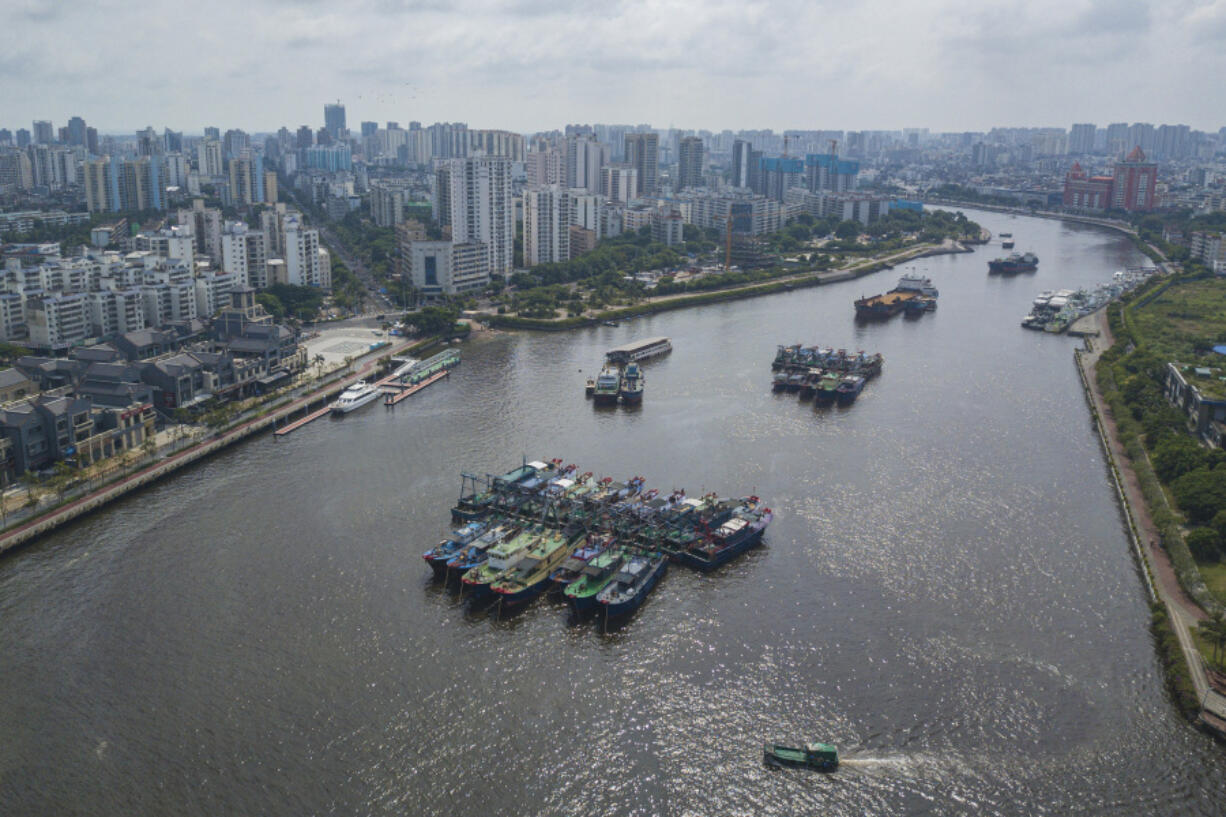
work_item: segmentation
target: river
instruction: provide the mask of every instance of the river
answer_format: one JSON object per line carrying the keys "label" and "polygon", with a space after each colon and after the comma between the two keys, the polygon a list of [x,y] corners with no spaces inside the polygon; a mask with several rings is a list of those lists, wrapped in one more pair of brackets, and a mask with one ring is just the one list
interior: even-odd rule
{"label": "river", "polygon": [[[1018,324],[1038,290],[1094,284],[1143,259],[1124,238],[1098,228],[970,210],[968,215],[1041,256],[1039,272],[1005,279],[985,272],[1000,245],[916,262],[942,291],[936,313],[858,327],[851,301],[892,287],[899,272],[560,334],[487,333],[466,344],[460,369],[392,410],[377,406],[237,447],[0,560],[0,814],[830,815],[1219,815],[1226,798],[1226,754],[1179,718],[1167,698],[1148,625],[1147,601],[1072,360],[1074,339],[1024,331]],[[604,634],[597,622],[571,623],[563,607],[543,600],[512,619],[469,609],[432,584],[419,554],[445,534],[461,471],[504,472],[526,458],[560,458],[621,480],[640,473],[655,487],[764,496],[777,512],[762,547],[709,576],[674,567],[634,619]],[[821,408],[769,389],[775,344],[801,341],[884,353],[885,369],[851,408]],[[608,347],[651,334],[671,336],[674,352],[647,364],[644,405],[598,410],[582,394]],[[767,739],[833,741],[845,764],[833,775],[765,768],[760,745]]]}

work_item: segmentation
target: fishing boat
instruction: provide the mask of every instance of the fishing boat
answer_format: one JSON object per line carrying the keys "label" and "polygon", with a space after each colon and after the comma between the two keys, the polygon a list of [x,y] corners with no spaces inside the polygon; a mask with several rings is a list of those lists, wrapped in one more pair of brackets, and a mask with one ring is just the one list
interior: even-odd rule
{"label": "fishing boat", "polygon": [[630,614],[641,605],[667,569],[668,557],[663,554],[654,553],[635,555],[623,564],[620,570],[603,590],[597,594],[597,601],[602,607],[607,618],[617,618]]}
{"label": "fishing boat", "polygon": [[584,541],[549,577],[552,584],[551,592],[562,592],[582,575],[584,569],[590,561],[610,547],[616,540],[612,535],[593,533],[587,535]]}
{"label": "fishing boat", "polygon": [[461,576],[469,570],[486,562],[490,549],[516,536],[522,528],[515,524],[501,524],[493,527],[455,553],[446,564],[445,577]]}
{"label": "fishing boat", "polygon": [[423,554],[423,558],[431,567],[436,580],[444,577],[448,563],[462,548],[470,543],[484,532],[487,526],[484,522],[472,522],[456,530],[446,539]]}
{"label": "fishing boat", "polygon": [[472,598],[480,598],[491,594],[491,584],[518,563],[522,556],[542,538],[543,530],[539,525],[530,529],[522,531],[516,536],[489,549],[487,559],[482,563],[465,572],[461,578],[463,592],[470,593]]}
{"label": "fishing boat", "polygon": [[763,507],[758,497],[748,497],[710,536],[680,553],[678,559],[685,564],[707,572],[727,562],[759,543],[766,528],[774,517],[770,508]]}
{"label": "fishing boat", "polygon": [[641,368],[637,362],[629,362],[622,373],[619,394],[623,404],[641,404],[645,382]]}
{"label": "fishing boat", "polygon": [[500,596],[500,602],[505,606],[522,604],[534,598],[550,586],[550,575],[567,559],[573,550],[566,535],[561,532],[554,532],[543,537],[531,548],[525,552],[512,568],[490,583],[490,589]]}
{"label": "fishing boat", "polygon": [[855,375],[847,375],[842,378],[836,389],[836,400],[839,405],[849,405],[854,402],[862,390],[865,382],[865,378]]}
{"label": "fishing boat", "polygon": [[838,386],[840,382],[839,376],[832,372],[826,372],[822,377],[818,385],[814,396],[816,404],[821,405],[828,405],[833,404],[836,398]]}
{"label": "fishing boat", "polygon": [[772,386],[772,390],[777,391],[782,391],[786,389],[788,384],[788,373],[784,371],[778,371],[773,375]]}
{"label": "fishing boat", "polygon": [[595,404],[616,404],[619,395],[621,378],[619,370],[614,365],[605,365],[597,376],[592,396]]}
{"label": "fishing boat", "polygon": [[335,416],[343,415],[355,410],[375,400],[381,393],[377,387],[363,380],[359,380],[345,389],[331,407],[331,413]]}
{"label": "fishing boat", "polygon": [[838,749],[831,744],[812,742],[796,748],[777,743],[764,743],[764,759],[769,763],[811,768],[821,771],[834,771],[839,765]]}
{"label": "fishing boat", "polygon": [[592,610],[599,606],[597,596],[613,579],[621,567],[625,558],[621,548],[611,547],[593,557],[582,569],[579,576],[567,586],[563,592],[566,599],[576,613],[581,614]]}
{"label": "fishing boat", "polygon": [[586,379],[585,388],[585,395],[590,398],[593,395],[595,390],[596,380],[593,376]]}

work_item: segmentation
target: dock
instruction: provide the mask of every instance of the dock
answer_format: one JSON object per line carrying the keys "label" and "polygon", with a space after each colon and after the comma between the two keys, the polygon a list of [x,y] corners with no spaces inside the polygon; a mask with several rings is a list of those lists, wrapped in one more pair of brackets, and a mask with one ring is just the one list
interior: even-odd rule
{"label": "dock", "polygon": [[404,399],[434,383],[441,379],[449,377],[450,369],[444,369],[434,373],[425,379],[420,381],[397,392],[390,392],[386,393],[385,402],[385,406],[393,406]]}
{"label": "dock", "polygon": [[280,437],[290,433],[329,413],[332,405],[328,404],[322,408],[318,409],[291,423],[278,429],[274,433],[274,437]]}

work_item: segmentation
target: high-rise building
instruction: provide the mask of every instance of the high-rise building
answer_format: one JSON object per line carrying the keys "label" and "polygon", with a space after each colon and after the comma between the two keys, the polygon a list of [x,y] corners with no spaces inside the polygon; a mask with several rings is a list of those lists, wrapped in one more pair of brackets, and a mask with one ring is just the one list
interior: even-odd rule
{"label": "high-rise building", "polygon": [[332,104],[326,104],[324,108],[325,128],[334,139],[341,139],[346,129],[346,117],[344,105],[339,102]]}
{"label": "high-rise building", "polygon": [[296,130],[296,148],[303,149],[310,147],[314,144],[314,135],[310,126],[302,125]]}
{"label": "high-rise building", "polygon": [[207,137],[198,142],[196,147],[198,172],[202,175],[208,177],[218,177],[222,175],[223,171],[222,148],[219,140]]}
{"label": "high-rise building", "polygon": [[1075,155],[1085,155],[1093,152],[1097,128],[1093,123],[1073,124],[1069,135],[1068,152]]}
{"label": "high-rise building", "polygon": [[703,186],[702,170],[704,146],[701,137],[688,136],[680,139],[678,151],[678,172],[674,190],[679,191],[683,189]]}
{"label": "high-rise building", "polygon": [[251,146],[250,137],[248,134],[240,129],[231,129],[226,131],[222,143],[223,156],[228,159],[239,155]]}
{"label": "high-rise building", "polygon": [[760,193],[778,202],[784,201],[786,191],[793,187],[806,187],[805,161],[799,158],[785,157],[765,157],[760,160]]}
{"label": "high-rise building", "polygon": [[33,142],[36,144],[51,144],[55,141],[54,130],[50,121],[42,120],[37,120],[33,122]]}
{"label": "high-rise building", "polygon": [[222,230],[221,239],[222,256],[221,263],[222,270],[235,276],[241,286],[262,289],[268,287],[271,282],[267,280],[267,238],[262,231],[252,230],[244,222],[226,222]]}
{"label": "high-rise building", "polygon": [[[317,230],[307,228],[297,213],[289,213],[282,218],[284,234],[284,256],[287,284],[302,285],[329,288],[330,283],[325,283],[321,266],[320,248]],[[330,282],[330,269],[327,277]]]}
{"label": "high-rise building", "polygon": [[859,161],[843,159],[833,154],[808,154],[805,159],[807,188],[812,192],[822,191],[845,192],[855,188],[860,165]]}
{"label": "high-rise building", "polygon": [[362,138],[372,138],[378,133],[378,123],[374,121],[362,121],[360,125]]}
{"label": "high-rise building", "polygon": [[99,142],[97,128],[90,127],[86,127],[86,146],[89,153],[95,155],[99,154]]}
{"label": "high-rise building", "polygon": [[84,184],[87,210],[91,213],[102,212],[119,208],[111,206],[110,193],[110,182],[109,178],[111,159],[108,157],[88,160],[83,164]]}
{"label": "high-rise building", "polygon": [[596,238],[600,233],[600,197],[581,188],[567,189],[556,184],[525,190],[523,202],[524,224],[524,261],[527,266],[569,260],[571,256],[571,227],[576,226],[591,231]]}
{"label": "high-rise building", "polygon": [[86,131],[87,127],[85,121],[80,116],[74,116],[69,119],[67,127],[67,144],[75,146],[79,145],[84,146],[87,144],[86,139]]}
{"label": "high-rise building", "polygon": [[1130,211],[1146,211],[1154,209],[1156,205],[1155,197],[1157,168],[1156,163],[1148,160],[1141,146],[1135,146],[1125,159],[1115,165],[1112,193],[1112,204],[1114,208]]}
{"label": "high-rise building", "polygon": [[472,155],[479,151],[491,156],[504,156],[516,162],[524,161],[526,152],[525,140],[522,134],[501,130],[467,130],[468,144],[468,155]]}
{"label": "high-rise building", "polygon": [[640,197],[655,195],[658,189],[658,167],[659,139],[657,133],[626,133],[625,138],[625,161],[636,168],[638,185],[636,195]]}
{"label": "high-rise building", "polygon": [[526,181],[529,186],[540,186],[552,184],[565,184],[567,177],[565,155],[551,148],[543,150],[535,150],[526,154],[525,167]]}
{"label": "high-rise building", "polygon": [[453,241],[458,244],[480,242],[488,245],[489,275],[504,277],[511,273],[513,265],[514,213],[512,198],[511,162],[507,157],[482,156],[447,160],[439,163],[436,173],[434,212],[440,224],[450,227]]}
{"label": "high-rise building", "polygon": [[31,134],[29,130],[21,128],[16,131],[16,146],[19,148],[23,148],[27,146],[31,143]]}
{"label": "high-rise building", "polygon": [[566,139],[566,148],[565,185],[569,188],[581,188],[594,193],[599,192],[601,183],[601,168],[608,163],[609,154],[608,146],[598,142],[592,136],[573,136]]}
{"label": "high-rise building", "polygon": [[637,196],[638,182],[638,172],[636,168],[626,163],[607,164],[602,170],[601,194],[613,202],[626,203],[632,200]]}
{"label": "high-rise building", "polygon": [[733,142],[732,155],[732,173],[729,186],[740,188],[752,188],[751,173],[751,167],[753,163],[752,155],[753,151],[751,143],[744,140],[738,139]]}

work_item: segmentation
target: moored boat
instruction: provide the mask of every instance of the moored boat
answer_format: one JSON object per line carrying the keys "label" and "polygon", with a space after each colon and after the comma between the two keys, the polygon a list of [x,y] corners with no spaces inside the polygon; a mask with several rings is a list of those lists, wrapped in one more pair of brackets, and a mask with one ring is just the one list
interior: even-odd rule
{"label": "moored boat", "polygon": [[478,565],[465,572],[461,578],[463,592],[470,593],[472,598],[479,598],[489,594],[491,584],[518,563],[523,554],[540,540],[543,534],[542,528],[536,526],[531,529],[523,531],[514,537],[489,549],[487,558],[484,563]]}
{"label": "moored boat", "polygon": [[487,526],[482,522],[472,522],[452,532],[451,536],[441,542],[423,554],[424,559],[432,569],[435,579],[441,579],[445,575],[447,564],[462,548],[470,543],[484,532]]}
{"label": "moored boat", "polygon": [[836,400],[839,405],[849,405],[854,402],[862,390],[865,382],[865,378],[855,375],[846,375],[839,383],[836,389]]}
{"label": "moored boat", "polygon": [[363,380],[359,380],[345,389],[331,406],[331,413],[336,416],[343,415],[355,410],[375,400],[381,393],[377,387]]}
{"label": "moored boat", "polygon": [[635,362],[631,362],[626,365],[621,376],[619,395],[623,403],[631,405],[641,403],[645,384],[641,367]]}
{"label": "moored boat", "polygon": [[822,377],[817,387],[815,394],[815,402],[820,405],[830,405],[835,401],[840,380],[839,376],[832,372],[826,372]]}
{"label": "moored boat", "polygon": [[888,318],[896,314],[904,308],[906,302],[917,296],[915,292],[904,292],[892,291],[886,293],[858,299],[854,303],[857,318],[864,319],[881,319]]}
{"label": "moored boat", "polygon": [[749,497],[734,511],[729,519],[721,524],[709,537],[680,553],[678,558],[683,563],[704,571],[711,570],[729,561],[759,543],[766,528],[774,517],[770,508],[763,507],[758,497]]}
{"label": "moored boat", "polygon": [[619,570],[625,558],[621,548],[610,547],[592,558],[582,569],[579,576],[567,586],[563,592],[566,599],[576,613],[582,614],[598,607],[597,595],[611,582]]}
{"label": "moored boat", "polygon": [[549,587],[551,575],[568,557],[573,550],[563,532],[554,532],[544,536],[531,548],[525,552],[512,568],[490,583],[490,589],[499,595],[502,605],[519,605],[532,599]]}
{"label": "moored boat", "polygon": [[490,549],[503,542],[510,540],[520,532],[521,526],[513,524],[496,525],[462,548],[447,562],[445,576],[450,577],[459,577],[473,568],[485,563]]}
{"label": "moored boat", "polygon": [[660,553],[633,555],[624,564],[608,585],[597,594],[597,600],[608,618],[617,618],[630,614],[641,605],[667,569],[668,557]]}
{"label": "moored boat", "polygon": [[605,364],[596,379],[593,394],[593,401],[598,404],[613,404],[617,402],[620,390],[621,379],[619,370],[614,366]]}
{"label": "moored boat", "polygon": [[582,575],[584,569],[591,560],[613,545],[615,538],[607,534],[592,533],[587,535],[581,545],[574,550],[571,554],[549,577],[552,584],[551,591],[556,592],[562,592]]}
{"label": "moored boat", "polygon": [[937,297],[939,293],[929,277],[912,272],[903,274],[893,292],[914,292],[927,297]]}
{"label": "moored boat", "polygon": [[831,744],[812,742],[799,747],[791,747],[777,743],[764,743],[764,759],[769,762],[792,766],[801,766],[824,771],[834,771],[839,766],[839,758],[837,748]]}

